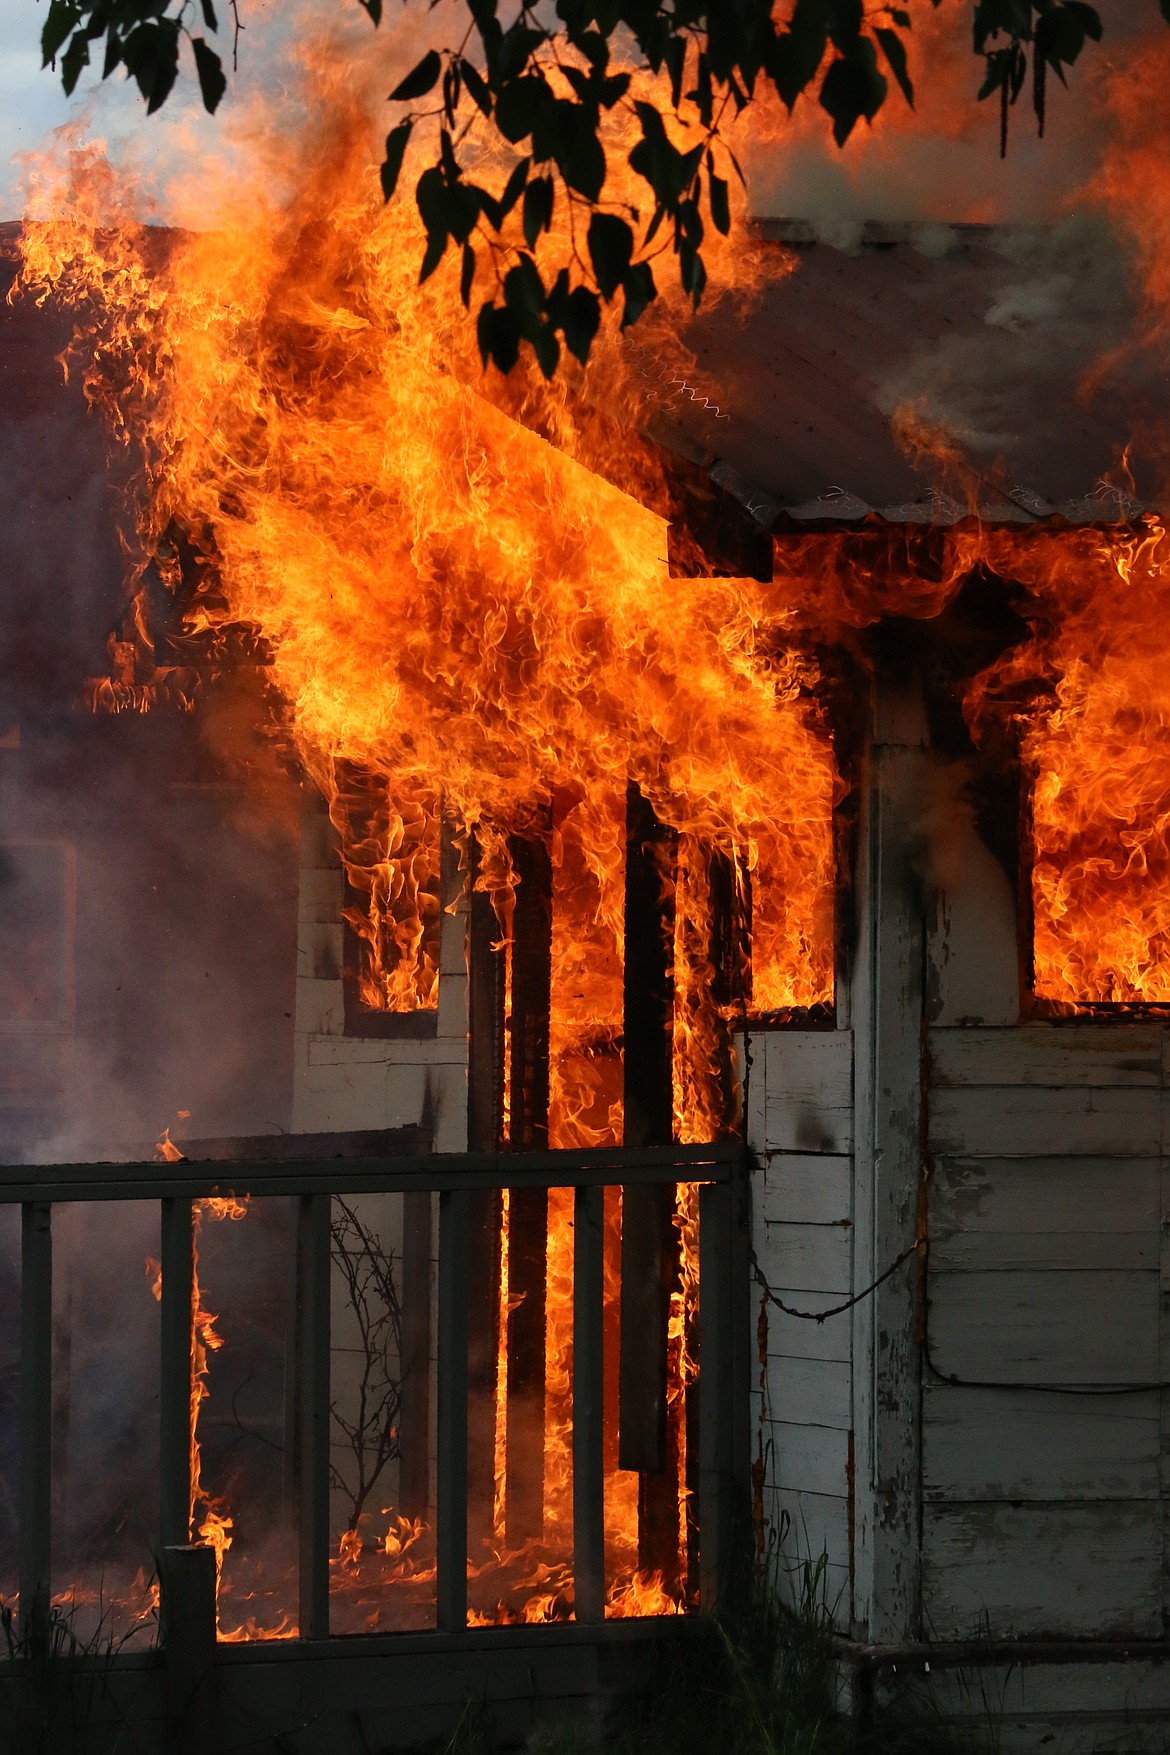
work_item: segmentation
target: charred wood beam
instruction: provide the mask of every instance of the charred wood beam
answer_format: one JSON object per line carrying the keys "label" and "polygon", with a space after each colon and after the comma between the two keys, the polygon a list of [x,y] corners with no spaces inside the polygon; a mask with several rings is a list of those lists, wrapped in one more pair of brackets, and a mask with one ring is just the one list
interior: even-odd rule
{"label": "charred wood beam", "polygon": [[160,1560],[160,1600],[162,1641],[165,1655],[167,1706],[171,1748],[175,1755],[202,1755],[219,1744],[216,1662],[216,1562],[214,1549],[204,1543],[165,1546]]}
{"label": "charred wood beam", "polygon": [[[624,1002],[624,1146],[666,1145],[672,1137],[673,898],[676,837],[656,816],[638,788],[631,783],[627,797]],[[674,1261],[673,1188],[623,1187],[621,1302],[621,1352],[619,1368],[619,1467],[659,1476],[667,1468],[667,1326]],[[649,1489],[651,1503],[643,1506],[642,1529],[656,1528],[655,1489]]]}
{"label": "charred wood beam", "polygon": [[[501,1198],[498,1188],[475,1189],[469,1196],[468,1513],[472,1542],[492,1534],[494,1512],[494,1439],[498,1382]],[[488,893],[474,889],[478,870],[477,847],[472,839],[468,952],[469,1004],[468,1146],[471,1151],[498,1151],[503,1109],[505,1018],[505,971],[500,928]]]}
{"label": "charred wood beam", "polygon": [[[543,1526],[543,1453],[548,1195],[546,1190],[513,1190],[510,1196],[508,1234],[507,1413],[505,1531],[510,1547],[541,1534]],[[548,1147],[549,1029],[551,994],[552,874],[549,844],[552,825],[546,812],[530,836],[513,839],[511,853],[518,880],[513,921],[509,1071],[508,1146],[515,1151],[538,1150]]]}
{"label": "charred wood beam", "polygon": [[[468,1283],[469,1330],[468,1349],[468,1515],[472,1541],[491,1535],[494,1509],[494,1434],[498,1380],[499,1266],[501,1199],[498,1189],[482,1189],[469,1194]],[[468,933],[469,1014],[468,1149],[494,1152],[500,1147],[504,1070],[504,955],[498,944],[501,935],[489,895],[474,888],[478,870],[477,847],[472,839]]]}
{"label": "charred wood beam", "polygon": [[162,1546],[183,1546],[190,1540],[190,1504],[191,1482],[190,1432],[192,1384],[192,1308],[194,1261],[193,1209],[190,1198],[165,1198],[161,1204],[161,1260],[160,1515]]}

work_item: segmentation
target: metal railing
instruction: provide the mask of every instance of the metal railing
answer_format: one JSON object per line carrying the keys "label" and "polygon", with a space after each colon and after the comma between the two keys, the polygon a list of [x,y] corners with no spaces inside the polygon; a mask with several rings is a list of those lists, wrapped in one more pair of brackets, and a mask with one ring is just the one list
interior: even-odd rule
{"label": "metal railing", "polygon": [[22,1206],[19,1579],[21,1627],[30,1632],[48,1612],[51,1585],[53,1380],[53,1208],[65,1202],[159,1201],[161,1210],[161,1311],[159,1547],[163,1550],[189,1541],[193,1202],[215,1196],[292,1197],[297,1201],[299,1528],[299,1627],[302,1640],[322,1640],[329,1634],[330,1204],[333,1195],[406,1194],[438,1196],[436,1520],[437,1629],[450,1635],[467,1629],[468,1337],[469,1206],[472,1193],[486,1189],[574,1189],[572,1438],[574,1618],[599,1627],[605,1614],[603,1491],[603,1195],[606,1187],[682,1183],[699,1185],[699,1586],[701,1607],[715,1607],[724,1588],[747,1486],[747,1376],[740,1292],[746,1297],[741,1146],[730,1142],[710,1146],[506,1154],[485,1153],[316,1159],[275,1163],[247,1159],[0,1167],[0,1204]]}

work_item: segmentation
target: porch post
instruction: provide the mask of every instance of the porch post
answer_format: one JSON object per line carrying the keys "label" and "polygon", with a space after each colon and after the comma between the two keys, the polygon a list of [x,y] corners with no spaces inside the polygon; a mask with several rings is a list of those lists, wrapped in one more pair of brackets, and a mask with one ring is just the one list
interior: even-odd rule
{"label": "porch post", "polygon": [[[863,769],[857,886],[858,938],[852,998],[855,1049],[854,1292],[863,1293],[915,1239],[922,1178],[922,1054],[925,927],[919,853],[927,732],[920,688],[892,674],[879,655],[875,668],[872,733]],[[856,1305],[853,1315],[854,1482],[854,1624],[870,1641],[900,1641],[918,1636],[920,1612],[920,1365],[917,1335],[918,1260],[913,1254],[893,1275]]]}

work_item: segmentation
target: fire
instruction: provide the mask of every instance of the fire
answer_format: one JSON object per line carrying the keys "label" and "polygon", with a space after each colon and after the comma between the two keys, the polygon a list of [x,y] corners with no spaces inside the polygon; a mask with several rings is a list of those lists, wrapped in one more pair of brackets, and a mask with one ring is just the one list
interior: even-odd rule
{"label": "fire", "polygon": [[[658,451],[639,435],[679,382],[695,393],[695,362],[678,338],[684,313],[668,300],[641,325],[632,350],[609,321],[587,372],[568,362],[552,384],[525,363],[507,381],[482,373],[452,264],[418,285],[423,232],[409,199],[381,207],[377,131],[351,65],[318,42],[303,55],[310,125],[289,136],[274,116],[250,118],[251,161],[220,188],[215,225],[160,239],[140,223],[97,149],[74,147],[58,173],[43,172],[40,222],[26,227],[22,289],[75,305],[87,395],[139,460],[137,569],[153,564],[173,602],[183,664],[159,667],[143,592],[134,593],[92,704],[105,711],[190,701],[209,673],[243,655],[265,664],[288,740],[326,799],[341,842],[363,1004],[405,1012],[436,1004],[439,820],[475,865],[509,947],[517,881],[507,838],[542,815],[552,823],[553,937],[549,1141],[562,1147],[620,1142],[625,796],[631,779],[679,840],[675,1134],[706,1140],[733,1121],[729,1012],[812,1005],[832,999],[832,809],[841,788],[812,696],[817,666],[796,652],[794,614],[773,588],[742,579],[671,578],[666,553],[673,494]],[[484,1562],[524,1578],[526,1619],[571,1613],[572,1194],[555,1190],[549,1200],[543,1445],[545,1522],[540,1550]],[[672,1465],[679,1509],[678,1580],[638,1572],[638,1480],[608,1461],[605,1502],[611,1614],[654,1613],[681,1606],[688,1567],[686,1385],[695,1373],[695,1191],[681,1190],[675,1219],[680,1261],[670,1316]],[[711,1003],[711,859],[717,855],[754,928],[750,993],[744,968]],[[232,1540],[231,1517],[201,1487],[196,1428],[215,1323],[199,1302],[193,1315],[192,1521],[223,1557]],[[737,231],[705,252],[715,295],[743,297],[763,269],[737,198]],[[618,1201],[606,1209],[607,1354],[616,1357]],[[497,1543],[502,1542],[507,1406],[496,1420]],[[609,199],[627,201],[626,142],[611,140]],[[500,1342],[506,1339],[508,1206],[504,1203]],[[288,172],[289,198],[275,200],[268,167],[279,157]],[[346,1572],[365,1559],[348,1531],[336,1560]],[[567,216],[558,214],[550,251],[573,248]]]}

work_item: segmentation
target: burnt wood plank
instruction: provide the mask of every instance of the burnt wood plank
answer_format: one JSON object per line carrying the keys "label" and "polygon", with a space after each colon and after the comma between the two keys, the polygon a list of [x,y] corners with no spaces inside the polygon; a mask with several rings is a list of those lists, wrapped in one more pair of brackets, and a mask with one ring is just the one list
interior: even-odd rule
{"label": "burnt wood plank", "polygon": [[217,1672],[216,1566],[214,1549],[201,1542],[163,1548],[160,1569],[161,1633],[165,1656],[170,1747],[176,1755],[204,1755],[219,1744]]}
{"label": "burnt wood plank", "polygon": [[[673,1002],[673,903],[676,836],[660,822],[636,786],[628,789],[625,907],[624,1024],[624,1146],[668,1145],[673,1131],[672,1030]],[[678,1242],[672,1226],[673,1189],[641,1189],[627,1184],[623,1189],[622,1234],[619,1467],[663,1475],[667,1468],[666,1366],[669,1299]],[[661,1506],[659,1518],[644,1504],[649,1520],[661,1522],[669,1515]]]}
{"label": "burnt wood plank", "polygon": [[517,1547],[543,1530],[543,1431],[544,1427],[548,1194],[543,1190],[513,1190],[508,1203],[508,1298],[506,1376],[507,1382],[505,1525],[508,1546]]}
{"label": "burnt wood plank", "polygon": [[[508,1220],[507,1406],[505,1526],[508,1544],[517,1548],[543,1530],[543,1450],[548,1197],[544,1189],[512,1191]],[[508,1145],[514,1151],[539,1150],[548,1146],[549,1064],[549,1029],[551,994],[552,886],[549,812],[542,811],[530,834],[510,840],[510,853],[518,877],[512,930],[508,1086]]]}
{"label": "burnt wood plank", "polygon": [[194,1255],[193,1213],[191,1200],[176,1198],[161,1202],[160,1374],[160,1527],[163,1547],[182,1546],[190,1541],[192,1342],[192,1310]]}
{"label": "burnt wood plank", "polygon": [[604,1618],[605,1586],[604,1547],[604,1463],[603,1256],[604,1234],[603,1190],[578,1189],[574,1200],[573,1327],[573,1496],[574,1613],[577,1623],[601,1623]]}

